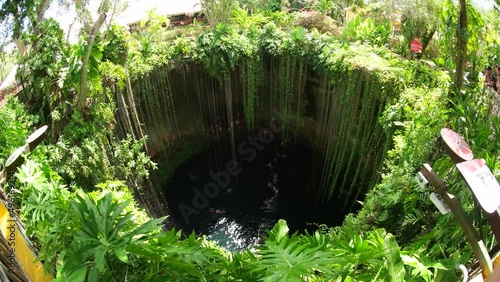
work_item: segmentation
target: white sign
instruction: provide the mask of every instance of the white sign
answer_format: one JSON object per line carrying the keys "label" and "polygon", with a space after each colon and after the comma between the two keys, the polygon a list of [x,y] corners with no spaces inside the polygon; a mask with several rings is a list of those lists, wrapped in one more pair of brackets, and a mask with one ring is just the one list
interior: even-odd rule
{"label": "white sign", "polygon": [[31,143],[38,139],[41,136],[45,133],[48,127],[49,126],[45,125],[39,128],[34,132],[26,139],[26,143]]}
{"label": "white sign", "polygon": [[429,183],[427,179],[426,180],[425,176],[420,172],[419,171],[415,177],[415,178],[417,182],[422,189],[425,189]]}
{"label": "white sign", "polygon": [[495,212],[500,205],[500,185],[490,170],[485,163],[484,159],[474,159],[474,160],[463,162],[456,165],[462,175],[471,189],[481,206],[486,212],[491,213]]}
{"label": "white sign", "polygon": [[450,211],[449,207],[443,202],[438,194],[434,192],[433,191],[430,195],[430,198],[433,203],[443,215],[449,213]]}
{"label": "white sign", "polygon": [[5,167],[8,169],[12,169],[12,167],[10,166],[14,165],[12,164],[19,160],[20,157],[24,151],[24,146],[20,146],[22,147],[19,147],[10,155],[5,164]]}

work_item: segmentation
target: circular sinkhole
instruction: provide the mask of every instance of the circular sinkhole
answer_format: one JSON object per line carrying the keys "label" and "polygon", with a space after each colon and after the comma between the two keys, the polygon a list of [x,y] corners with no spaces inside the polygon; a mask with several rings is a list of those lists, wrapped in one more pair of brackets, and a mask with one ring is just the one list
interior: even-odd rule
{"label": "circular sinkhole", "polygon": [[[135,81],[133,90],[137,109],[137,119],[131,119],[124,109],[121,114],[123,134],[137,120],[144,125],[143,131],[149,137],[148,150],[159,166],[150,183],[151,209],[160,217],[166,209],[170,213],[165,228],[182,228],[185,235],[193,231],[198,235],[206,235],[228,248],[244,248],[250,246],[280,219],[285,219],[292,231],[312,230],[319,224],[338,227],[344,220],[346,213],[358,210],[366,192],[378,182],[380,168],[387,142],[383,128],[377,125],[377,118],[385,106],[385,99],[364,99],[371,95],[367,73],[357,76],[361,81],[332,80],[305,65],[298,69],[290,68],[289,58],[265,55],[258,69],[245,63],[221,79],[210,75],[202,64],[160,68]],[[274,140],[260,149],[250,144],[249,138],[256,138],[261,130],[268,128],[274,133]],[[210,176],[229,173],[226,166],[233,158],[242,170],[238,175],[218,179]],[[277,175],[277,185],[273,183],[273,171],[266,165],[275,158],[276,153],[280,153],[280,164],[275,168]],[[285,161],[281,159],[282,142],[291,136],[293,141],[285,147],[289,150]],[[251,158],[248,150],[255,150],[255,159]],[[146,196],[141,198],[144,205],[148,205]],[[254,69],[252,76],[248,75],[250,69]],[[273,185],[279,190],[273,193]]]}
{"label": "circular sinkhole", "polygon": [[[227,140],[221,140],[210,145],[201,153],[193,157],[178,168],[163,188],[165,192],[171,214],[171,220],[186,233],[194,232],[198,235],[204,235],[229,250],[240,250],[258,244],[267,229],[271,229],[279,219],[285,219],[291,232],[314,228],[307,224],[312,214],[306,200],[311,179],[320,175],[313,169],[313,149],[290,138],[284,140],[276,138],[268,144],[263,144],[255,137],[244,139],[236,139],[233,143]],[[335,211],[335,205],[330,204],[320,207],[321,214],[311,221],[331,225],[340,225],[346,214]]]}

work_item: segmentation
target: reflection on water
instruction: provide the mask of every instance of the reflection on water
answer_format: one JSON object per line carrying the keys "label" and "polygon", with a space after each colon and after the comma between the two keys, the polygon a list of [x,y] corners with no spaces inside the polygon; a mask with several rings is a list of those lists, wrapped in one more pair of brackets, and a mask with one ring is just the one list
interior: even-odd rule
{"label": "reflection on water", "polygon": [[208,239],[217,242],[218,245],[229,250],[240,250],[251,247],[259,243],[264,234],[266,229],[271,229],[278,219],[276,207],[277,203],[274,196],[263,201],[263,204],[257,209],[242,210],[238,209],[233,210],[209,209],[210,215],[202,229],[206,230],[204,233]]}
{"label": "reflection on water", "polygon": [[207,238],[216,242],[220,246],[233,250],[238,250],[253,246],[257,243],[258,239],[247,235],[248,231],[244,229],[244,227],[235,220],[227,217],[222,217],[212,226],[207,230]]}
{"label": "reflection on water", "polygon": [[[237,178],[232,178],[227,187],[221,188],[217,194],[206,196],[204,201],[199,194],[195,194],[193,190],[203,191],[207,183],[216,183],[211,175],[220,173],[209,164],[213,162],[208,151],[194,157],[176,172],[168,186],[176,189],[167,189],[167,197],[172,215],[178,225],[188,234],[193,231],[198,235],[206,235],[208,239],[215,241],[221,246],[229,250],[241,250],[259,244],[266,235],[266,230],[272,229],[281,217],[286,220],[291,231],[301,230],[305,228],[306,209],[304,201],[305,189],[310,173],[311,153],[310,149],[297,145],[294,150],[286,154],[279,150],[280,143],[277,139],[277,146],[268,146],[257,154],[251,162],[245,162],[244,158],[237,159],[242,169]],[[191,208],[197,206],[196,213],[189,213],[189,221],[185,220],[187,214],[182,214],[178,205],[182,204]]]}

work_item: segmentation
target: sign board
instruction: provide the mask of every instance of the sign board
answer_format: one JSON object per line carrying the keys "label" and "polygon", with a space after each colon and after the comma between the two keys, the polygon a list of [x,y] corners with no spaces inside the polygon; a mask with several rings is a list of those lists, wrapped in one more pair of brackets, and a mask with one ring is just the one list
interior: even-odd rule
{"label": "sign board", "polygon": [[5,164],[5,167],[7,171],[12,171],[16,169],[17,167],[18,166],[24,162],[24,158],[22,157],[22,153],[24,153],[25,149],[25,148],[23,145],[15,150],[13,154],[10,155]]}
{"label": "sign board", "polygon": [[481,206],[487,213],[494,213],[500,205],[500,186],[492,173],[485,163],[484,159],[476,159],[456,164],[458,169],[466,181]]}
{"label": "sign board", "polygon": [[442,128],[440,133],[442,138],[445,143],[445,147],[450,150],[449,151],[450,156],[456,163],[464,161],[468,161],[473,159],[473,153],[470,147],[464,139],[458,134],[452,130],[447,128]]}
{"label": "sign board", "polygon": [[415,178],[417,182],[421,188],[421,189],[425,189],[429,183],[427,179],[426,180],[425,176],[420,172],[419,171],[415,177]]}
{"label": "sign board", "polygon": [[433,192],[430,195],[430,199],[435,206],[437,207],[441,214],[444,214],[442,215],[449,213],[450,211],[449,207],[443,202],[441,198],[437,193]]}
{"label": "sign board", "polygon": [[422,53],[423,47],[423,45],[419,42],[419,38],[417,37],[415,37],[410,43],[410,51],[414,53]]}
{"label": "sign board", "polygon": [[33,133],[26,139],[26,143],[28,144],[29,151],[31,151],[39,144],[40,144],[45,136],[46,130],[47,132],[48,127],[46,124],[38,129]]}

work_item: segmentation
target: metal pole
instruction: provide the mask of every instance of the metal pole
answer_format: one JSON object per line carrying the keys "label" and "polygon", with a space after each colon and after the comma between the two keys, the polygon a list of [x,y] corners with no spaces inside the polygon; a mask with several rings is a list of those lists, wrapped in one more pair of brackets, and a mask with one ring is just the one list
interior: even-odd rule
{"label": "metal pole", "polygon": [[448,188],[441,178],[433,171],[429,164],[424,164],[420,171],[434,188],[436,192],[440,195],[451,211],[455,219],[463,230],[482,269],[486,276],[489,276],[493,268],[491,259],[485,246],[478,233],[472,223],[456,198],[448,192]]}

